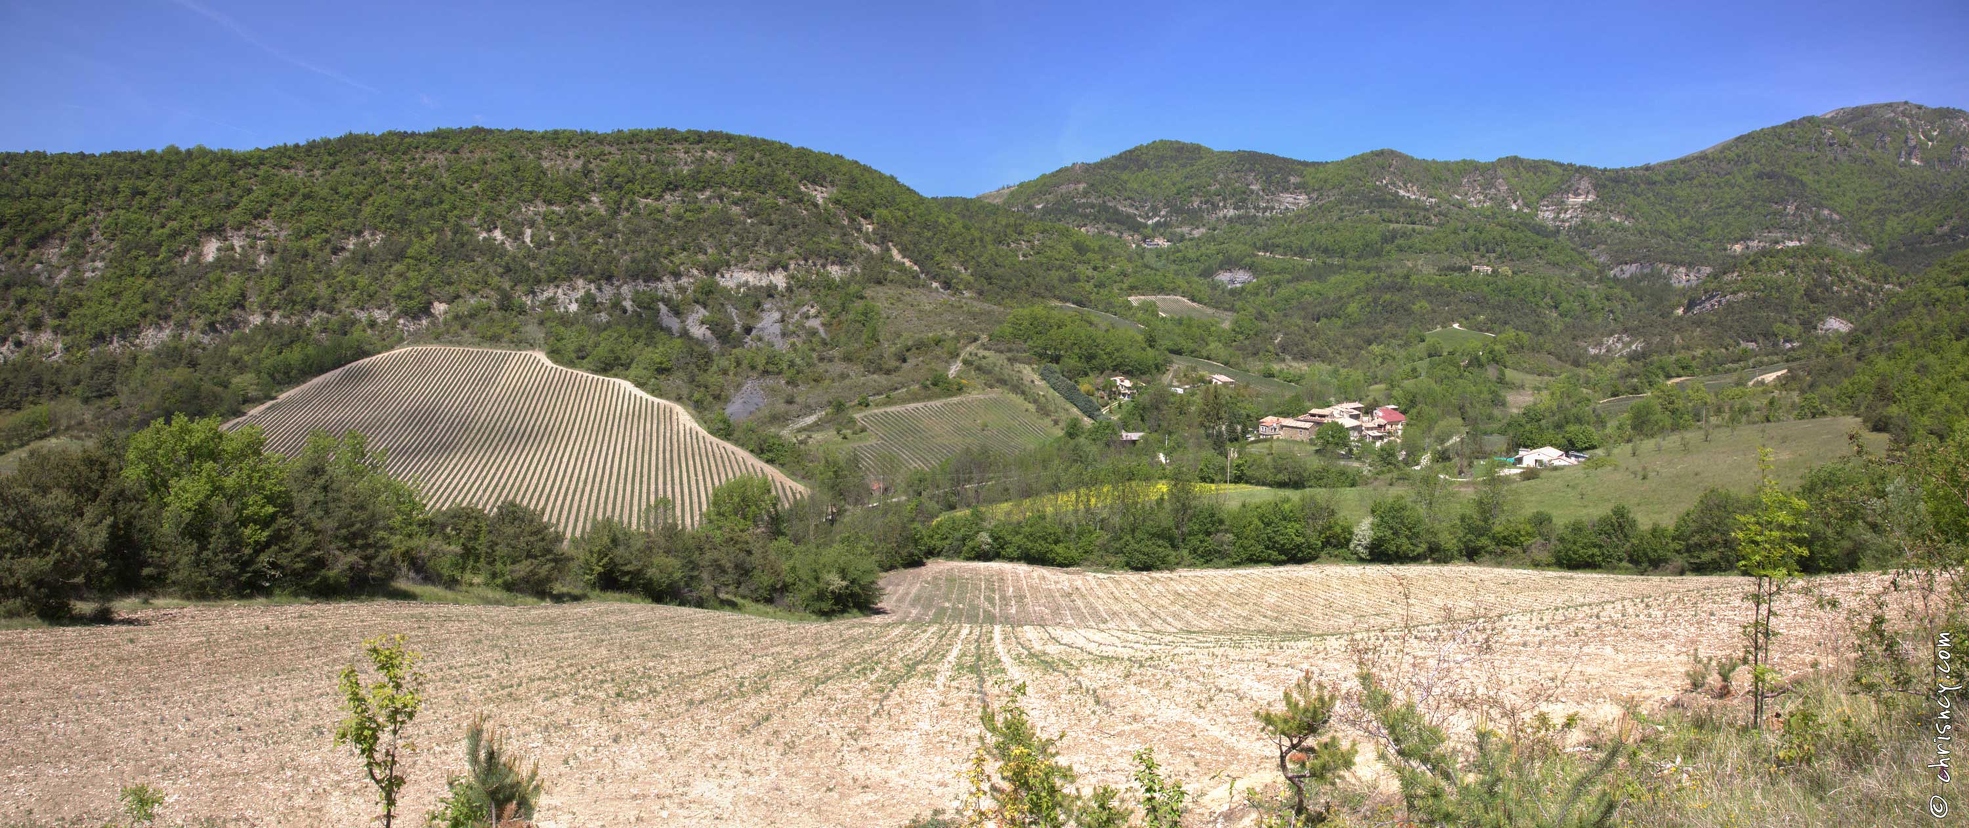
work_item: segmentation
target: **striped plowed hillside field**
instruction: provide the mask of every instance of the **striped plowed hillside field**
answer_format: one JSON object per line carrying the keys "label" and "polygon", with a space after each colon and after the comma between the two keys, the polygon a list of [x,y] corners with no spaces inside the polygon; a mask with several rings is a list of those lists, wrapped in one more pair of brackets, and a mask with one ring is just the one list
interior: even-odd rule
{"label": "striped plowed hillside field", "polygon": [[929,468],[967,447],[988,448],[1011,452],[1035,446],[1052,436],[1051,425],[1022,402],[998,393],[958,397],[872,410],[855,417],[876,439],[857,448],[864,468],[877,478],[894,478],[912,469]]}
{"label": "striped plowed hillside field", "polygon": [[418,486],[432,509],[464,504],[490,508],[510,499],[535,509],[572,536],[581,533],[595,518],[606,517],[640,525],[657,499],[669,497],[686,523],[696,523],[717,485],[748,474],[768,477],[782,500],[803,496],[804,488],[761,460],[706,433],[682,407],[650,396],[622,381],[557,366],[540,353],[421,345],[377,355],[323,375],[234,421],[261,427],[270,450],[290,454],[299,450],[312,431],[358,431],[385,453],[388,472]]}

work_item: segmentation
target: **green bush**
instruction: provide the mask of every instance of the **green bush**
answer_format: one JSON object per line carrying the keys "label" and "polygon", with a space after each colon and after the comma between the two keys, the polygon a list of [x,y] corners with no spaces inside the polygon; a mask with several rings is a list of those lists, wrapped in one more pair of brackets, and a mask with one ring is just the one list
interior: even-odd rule
{"label": "green bush", "polygon": [[309,437],[301,453],[286,463],[286,482],[292,506],[287,537],[274,562],[275,591],[320,595],[330,595],[369,590],[388,583],[397,572],[399,535],[418,518],[422,508],[411,488],[385,474],[381,452],[370,452],[362,435],[351,431],[338,439],[317,431]]}
{"label": "green bush", "polygon": [[515,502],[509,501],[500,505],[492,514],[486,528],[486,552],[492,564],[493,577],[490,585],[523,595],[549,596],[567,574],[572,562],[563,548],[561,532],[533,510]]}
{"label": "green bush", "polygon": [[785,564],[789,597],[800,610],[819,615],[833,615],[870,610],[880,599],[879,572],[872,553],[862,543],[844,542],[824,546],[800,548],[790,554]]}
{"label": "green bush", "polygon": [[1367,559],[1379,563],[1405,563],[1423,560],[1428,557],[1432,528],[1422,510],[1407,497],[1386,497],[1370,505],[1371,536],[1366,545]]}

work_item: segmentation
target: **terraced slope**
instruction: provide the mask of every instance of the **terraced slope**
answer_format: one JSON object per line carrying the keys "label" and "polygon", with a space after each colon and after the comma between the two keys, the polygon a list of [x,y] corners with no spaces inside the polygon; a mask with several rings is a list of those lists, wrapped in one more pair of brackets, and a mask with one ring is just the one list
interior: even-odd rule
{"label": "terraced slope", "polygon": [[658,498],[670,498],[685,523],[694,523],[706,508],[714,486],[743,475],[767,475],[783,500],[803,496],[805,489],[768,464],[704,431],[681,406],[649,396],[623,381],[556,366],[539,353],[425,345],[384,353],[329,372],[236,420],[262,427],[271,450],[288,454],[299,449],[311,431],[360,431],[386,453],[389,473],[420,486],[428,504],[436,509],[463,503],[489,508],[510,499],[538,510],[572,536],[600,516],[640,524]]}
{"label": "terraced slope", "polygon": [[913,468],[928,468],[966,448],[988,448],[1010,451],[1033,447],[1053,435],[1047,422],[1020,401],[995,392],[873,410],[855,417],[877,440],[857,447],[863,466],[878,478],[894,478]]}

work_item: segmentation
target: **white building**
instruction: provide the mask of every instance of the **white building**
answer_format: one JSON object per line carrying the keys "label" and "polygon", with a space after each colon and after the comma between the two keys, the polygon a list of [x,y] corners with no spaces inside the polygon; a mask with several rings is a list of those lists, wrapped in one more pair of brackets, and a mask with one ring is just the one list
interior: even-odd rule
{"label": "white building", "polygon": [[1520,450],[1514,462],[1522,468],[1545,468],[1577,465],[1581,462],[1575,455],[1550,446]]}

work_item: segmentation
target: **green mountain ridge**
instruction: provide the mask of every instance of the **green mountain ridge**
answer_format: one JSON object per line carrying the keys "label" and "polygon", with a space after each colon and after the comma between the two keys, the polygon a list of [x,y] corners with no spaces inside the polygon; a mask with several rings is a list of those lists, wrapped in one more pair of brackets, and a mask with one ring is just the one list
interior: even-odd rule
{"label": "green mountain ridge", "polygon": [[1969,197],[1969,112],[1899,103],[1846,108],[1756,131],[1679,159],[1636,167],[1607,169],[1509,156],[1492,162],[1420,160],[1393,150],[1379,150],[1331,162],[1306,162],[1258,152],[1219,152],[1200,145],[1159,140],[1090,164],[1076,164],[997,193],[992,200],[1030,215],[1136,241],[1155,236],[1190,240],[1231,228],[1246,228],[1256,242],[1274,244],[1279,255],[1318,252],[1319,244],[1298,244],[1280,225],[1370,219],[1384,227],[1415,229],[1476,217],[1503,222],[1524,216],[1604,266],[1652,262],[1718,267],[1745,253],[1799,243],[1929,261],[1969,243],[1969,223],[1960,220]]}
{"label": "green mountain ridge", "polygon": [[[227,412],[343,362],[411,340],[543,349],[559,363],[622,377],[700,412],[787,422],[821,408],[939,383],[958,357],[1022,306],[1063,301],[1144,325],[1131,341],[1065,331],[1052,359],[1095,372],[1166,352],[1242,368],[1377,365],[1450,323],[1506,335],[1511,349],[1561,367],[1695,357],[1707,370],[1836,340],[1911,285],[1918,270],[1969,244],[1969,113],[1885,103],[1849,108],[1764,129],[1670,162],[1612,170],[1510,156],[1493,161],[1427,161],[1387,149],[1322,163],[1161,140],[976,198],[928,198],[865,164],[779,142],[721,133],[449,130],[350,136],[257,150],[0,154],[0,411],[74,395],[142,418],[173,410]],[[1145,317],[1125,296],[1177,294],[1228,313],[1222,322]]]}
{"label": "green mountain ridge", "polygon": [[177,150],[87,155],[0,153],[0,320],[14,349],[37,337],[92,344],[237,327],[251,320],[345,313],[404,319],[432,316],[459,300],[510,294],[542,296],[582,283],[662,284],[714,277],[731,286],[853,273],[940,289],[1004,296],[1052,283],[1061,267],[1086,277],[1123,255],[1121,248],[989,206],[930,200],[863,164],[773,141],[722,134],[652,130],[609,133],[466,130],[358,135],[253,151]]}

